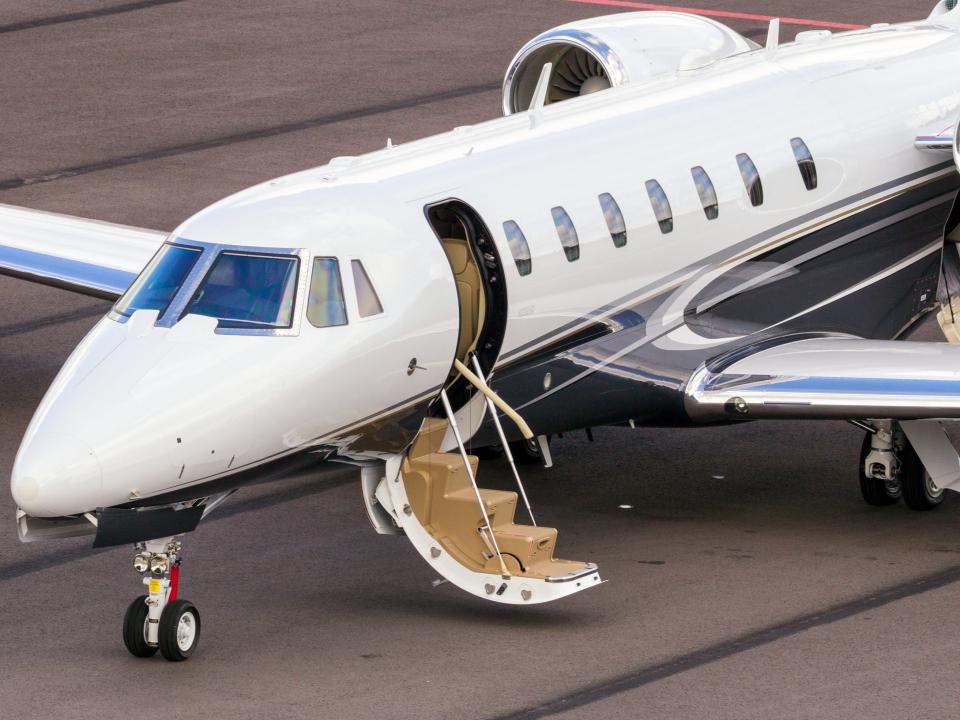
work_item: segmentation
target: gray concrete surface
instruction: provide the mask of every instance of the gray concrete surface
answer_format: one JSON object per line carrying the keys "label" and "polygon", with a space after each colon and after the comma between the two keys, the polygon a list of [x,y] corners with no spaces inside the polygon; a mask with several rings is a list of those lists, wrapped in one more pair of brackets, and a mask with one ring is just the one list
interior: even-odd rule
{"label": "gray concrete surface", "polygon": [[[9,520],[0,542],[0,718],[534,718],[955,718],[960,684],[951,672],[959,633],[950,622],[960,582],[960,499],[931,514],[865,507],[855,486],[859,432],[838,423],[778,423],[693,431],[598,429],[596,442],[570,435],[554,444],[556,469],[528,471],[529,488],[543,522],[559,526],[562,555],[598,561],[608,584],[555,605],[514,609],[488,606],[446,585],[432,587],[434,576],[403,539],[378,537],[367,525],[355,476],[345,469],[245,489],[186,541],[183,594],[199,605],[204,625],[201,649],[187,664],[134,660],[119,642],[122,611],[140,589],[128,548],[91,553],[80,540],[21,546],[14,533],[12,499],[0,492],[0,513]],[[0,202],[167,229],[209,202],[258,181],[320,162],[491,117],[499,108],[498,84],[509,58],[526,39],[554,24],[615,9],[556,0],[474,2],[361,0],[348,5],[295,0],[268,3],[185,0],[111,12],[118,2],[1,2],[0,14]],[[0,478],[7,478],[20,437],[48,383],[105,303],[0,277]],[[904,19],[929,12],[900,0],[861,4],[706,1],[703,7],[860,23]],[[481,467],[485,485],[509,486],[505,467],[489,461]],[[762,36],[761,22],[736,21],[738,29]],[[62,17],[80,10],[103,10],[88,17]]]}

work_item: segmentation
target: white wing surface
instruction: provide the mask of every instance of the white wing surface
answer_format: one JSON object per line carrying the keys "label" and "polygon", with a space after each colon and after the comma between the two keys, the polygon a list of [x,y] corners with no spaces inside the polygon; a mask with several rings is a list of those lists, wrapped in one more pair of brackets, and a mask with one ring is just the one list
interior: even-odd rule
{"label": "white wing surface", "polygon": [[164,241],[167,233],[5,205],[0,205],[0,273],[103,298],[115,298],[122,294]]}

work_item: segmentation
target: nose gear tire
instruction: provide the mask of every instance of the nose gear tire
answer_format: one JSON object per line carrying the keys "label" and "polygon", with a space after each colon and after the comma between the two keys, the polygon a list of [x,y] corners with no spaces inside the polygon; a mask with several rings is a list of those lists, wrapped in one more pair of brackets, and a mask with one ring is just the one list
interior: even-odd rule
{"label": "nose gear tire", "polygon": [[190,657],[198,645],[201,626],[199,613],[192,603],[178,598],[168,603],[161,614],[159,629],[159,648],[164,658],[171,661],[183,661]]}
{"label": "nose gear tire", "polygon": [[158,648],[147,643],[146,636],[148,613],[148,607],[146,603],[147,595],[141,595],[131,602],[126,611],[123,623],[123,643],[132,655],[143,658],[151,657],[156,653]]}

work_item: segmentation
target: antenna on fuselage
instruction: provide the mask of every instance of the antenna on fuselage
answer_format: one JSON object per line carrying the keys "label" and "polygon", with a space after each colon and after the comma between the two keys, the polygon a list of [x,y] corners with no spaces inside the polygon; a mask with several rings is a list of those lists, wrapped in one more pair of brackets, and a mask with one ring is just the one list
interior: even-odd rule
{"label": "antenna on fuselage", "polygon": [[765,48],[768,55],[774,55],[779,47],[780,37],[780,18],[772,18],[768,27],[767,39]]}

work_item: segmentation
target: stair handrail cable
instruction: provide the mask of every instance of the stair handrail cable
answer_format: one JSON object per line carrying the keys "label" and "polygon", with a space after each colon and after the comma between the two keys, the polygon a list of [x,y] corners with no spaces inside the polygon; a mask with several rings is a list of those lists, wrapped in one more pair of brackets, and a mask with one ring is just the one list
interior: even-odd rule
{"label": "stair handrail cable", "polygon": [[[485,401],[492,420],[496,428],[500,441],[516,482],[518,488],[533,526],[537,526],[532,509],[519,474],[516,464],[497,413],[497,409],[491,398],[484,394]],[[477,376],[486,383],[477,356],[471,352],[470,359]]]}
{"label": "stair handrail cable", "polygon": [[475,475],[457,423],[445,389],[441,389],[440,397],[455,438],[476,498],[480,508],[485,524],[485,529],[489,534],[489,538],[497,555],[501,568],[502,576],[506,578],[512,576],[504,561],[491,525],[487,510],[477,484]]}

